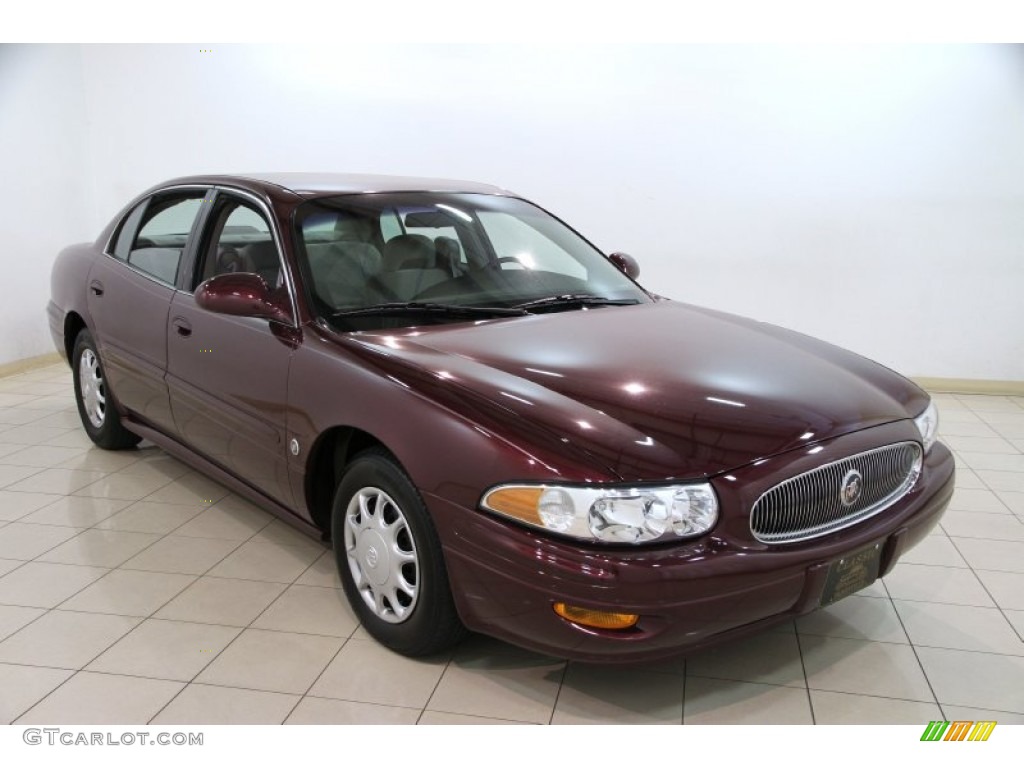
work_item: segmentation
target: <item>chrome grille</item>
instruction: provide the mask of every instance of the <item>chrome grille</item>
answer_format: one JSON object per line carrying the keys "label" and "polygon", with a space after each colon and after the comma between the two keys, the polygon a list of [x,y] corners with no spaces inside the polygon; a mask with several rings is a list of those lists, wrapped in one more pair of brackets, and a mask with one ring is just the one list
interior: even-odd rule
{"label": "chrome grille", "polygon": [[[917,442],[904,442],[857,454],[819,467],[786,480],[764,493],[753,506],[750,525],[754,538],[765,543],[788,543],[822,536],[852,525],[883,511],[907,493],[915,483],[920,473],[922,451]],[[859,493],[852,492],[851,485],[859,485]]]}

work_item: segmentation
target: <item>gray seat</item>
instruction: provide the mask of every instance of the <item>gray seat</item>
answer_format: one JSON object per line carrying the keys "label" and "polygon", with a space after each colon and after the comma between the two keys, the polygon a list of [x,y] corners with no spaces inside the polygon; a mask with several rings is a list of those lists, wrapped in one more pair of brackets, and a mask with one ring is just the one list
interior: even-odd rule
{"label": "gray seat", "polygon": [[361,243],[372,244],[374,225],[369,219],[353,216],[343,217],[339,216],[334,225],[334,239],[340,241],[349,241]]}
{"label": "gray seat", "polygon": [[257,273],[263,278],[271,289],[278,287],[282,280],[281,267],[277,249],[273,241],[262,241],[249,244],[240,249],[244,271]]}
{"label": "gray seat", "polygon": [[436,261],[437,267],[443,269],[453,277],[458,277],[462,272],[461,257],[461,248],[459,242],[455,238],[444,236],[439,236],[435,239]]}
{"label": "gray seat", "polygon": [[307,252],[315,289],[320,298],[332,307],[339,308],[366,305],[380,300],[379,292],[372,288],[371,281],[380,271],[382,260],[379,250],[370,244],[348,241],[307,245]]}
{"label": "gray seat", "polygon": [[401,301],[413,300],[420,292],[449,278],[449,274],[437,266],[437,253],[433,241],[424,235],[414,234],[405,234],[394,237],[385,244],[382,270],[378,280]]}
{"label": "gray seat", "polygon": [[207,263],[203,277],[205,279],[221,274],[250,271],[246,260],[234,245],[224,245],[217,249],[215,260]]}
{"label": "gray seat", "polygon": [[388,272],[409,269],[433,268],[436,263],[436,251],[433,241],[424,235],[414,234],[405,234],[394,237],[385,244],[383,254],[383,271]]}

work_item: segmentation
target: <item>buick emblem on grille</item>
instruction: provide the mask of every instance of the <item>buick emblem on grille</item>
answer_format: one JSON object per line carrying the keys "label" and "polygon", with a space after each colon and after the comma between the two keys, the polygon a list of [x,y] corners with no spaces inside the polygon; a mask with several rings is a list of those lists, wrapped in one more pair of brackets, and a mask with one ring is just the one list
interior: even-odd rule
{"label": "buick emblem on grille", "polygon": [[842,481],[840,491],[840,499],[843,505],[847,507],[851,506],[857,502],[861,495],[863,486],[863,480],[860,472],[856,469],[850,469],[845,475]]}
{"label": "buick emblem on grille", "polygon": [[803,541],[825,536],[869,518],[887,509],[904,497],[914,486],[920,474],[922,456],[921,443],[914,441],[906,441],[869,450],[825,464],[784,480],[761,495],[751,508],[750,529],[756,539],[764,544]]}

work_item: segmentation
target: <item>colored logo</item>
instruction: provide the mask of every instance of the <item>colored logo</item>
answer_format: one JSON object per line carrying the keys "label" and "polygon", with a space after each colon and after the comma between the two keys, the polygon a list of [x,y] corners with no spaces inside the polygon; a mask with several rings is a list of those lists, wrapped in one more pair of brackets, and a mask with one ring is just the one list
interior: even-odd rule
{"label": "colored logo", "polygon": [[862,492],[863,483],[861,473],[856,469],[850,469],[845,475],[842,481],[840,492],[841,501],[843,505],[849,507],[856,503],[860,497]]}
{"label": "colored logo", "polygon": [[930,721],[921,737],[920,741],[987,741],[997,724],[997,721]]}

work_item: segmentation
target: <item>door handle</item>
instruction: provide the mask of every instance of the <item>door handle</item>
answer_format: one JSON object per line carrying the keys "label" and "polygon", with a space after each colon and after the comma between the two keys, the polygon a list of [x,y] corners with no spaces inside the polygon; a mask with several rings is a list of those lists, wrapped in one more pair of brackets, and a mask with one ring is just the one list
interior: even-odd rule
{"label": "door handle", "polygon": [[92,280],[89,287],[92,293],[96,296],[102,296],[104,292],[104,288],[102,283],[97,280]]}
{"label": "door handle", "polygon": [[178,317],[171,321],[178,335],[184,337],[189,337],[192,333],[191,325],[183,318]]}

